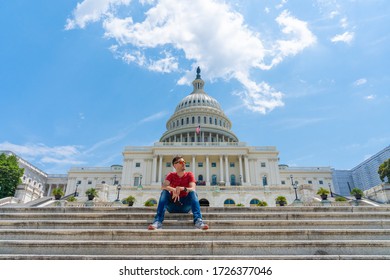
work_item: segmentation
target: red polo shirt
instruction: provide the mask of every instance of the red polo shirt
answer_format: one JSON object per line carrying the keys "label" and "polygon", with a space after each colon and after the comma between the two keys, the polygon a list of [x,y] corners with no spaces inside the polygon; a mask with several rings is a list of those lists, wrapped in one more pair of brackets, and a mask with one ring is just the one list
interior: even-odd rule
{"label": "red polo shirt", "polygon": [[[193,182],[195,183],[196,182],[194,176],[192,172],[184,172],[184,175],[181,177],[178,176],[176,172],[172,172],[167,175],[166,180],[168,180],[170,182],[170,186],[174,188],[175,188],[178,186],[182,187],[186,187],[188,188],[190,183]],[[181,191],[180,193],[180,197],[184,197],[188,195],[188,193],[184,191]]]}

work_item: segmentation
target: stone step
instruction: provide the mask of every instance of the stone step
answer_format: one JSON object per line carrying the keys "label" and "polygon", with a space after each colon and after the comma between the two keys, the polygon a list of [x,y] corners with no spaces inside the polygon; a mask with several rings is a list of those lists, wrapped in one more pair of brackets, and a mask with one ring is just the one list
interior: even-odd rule
{"label": "stone step", "polygon": [[254,255],[258,256],[267,255],[377,255],[390,255],[390,240],[351,240],[347,241],[323,240],[275,241],[242,241],[224,240],[202,241],[155,241],[153,240],[145,241],[79,241],[69,240],[63,241],[41,240],[0,240],[0,254],[45,255],[117,255],[170,255],[180,258],[181,255],[190,255],[197,256],[208,255],[213,255],[217,256],[222,255]]}
{"label": "stone step", "polygon": [[[267,207],[201,207],[202,213],[246,213],[259,212],[263,213],[286,212],[293,212],[297,213],[310,212],[321,212],[325,213],[342,212],[390,212],[390,206],[371,207],[369,206],[365,207],[347,206],[333,206],[329,207],[325,206],[308,206],[302,207],[288,206],[280,207],[271,206]],[[0,207],[0,213],[19,213],[23,212],[32,213],[68,213],[77,212],[75,213],[91,212],[95,213],[100,212],[113,213],[111,212],[120,213],[156,213],[156,207],[127,207],[121,206],[123,207]]]}
{"label": "stone step", "polygon": [[[226,220],[315,220],[342,219],[361,220],[384,219],[390,219],[390,212],[375,212],[373,213],[367,212],[357,213],[359,212],[341,213],[336,212],[330,213],[320,213],[316,212],[294,213],[285,212],[273,213],[267,213],[251,212],[243,214],[244,213],[222,213],[203,213],[203,220],[217,220],[221,219]],[[88,212],[76,213],[0,213],[0,220],[82,220],[153,220],[155,213],[104,213],[100,212],[98,213]],[[182,214],[166,213],[165,218],[167,220],[183,220],[192,219],[192,214]]]}
{"label": "stone step", "polygon": [[177,240],[186,241],[202,241],[225,240],[238,240],[340,240],[390,240],[390,229],[244,229],[211,229],[207,231],[203,231],[195,229],[170,229],[151,231],[146,230],[122,229],[23,229],[18,229],[10,230],[0,229],[0,240],[59,240],[63,241],[70,240],[91,240],[140,241],[173,241]]}
{"label": "stone step", "polygon": [[0,260],[390,260],[390,255],[320,255],[322,254],[314,255],[179,255],[181,256],[173,255],[130,255],[132,254],[124,255],[57,255],[53,254],[49,255],[13,254],[0,254]]}
{"label": "stone step", "polygon": [[[304,229],[346,229],[350,228],[361,229],[390,229],[390,220],[377,219],[369,220],[336,220],[330,219],[328,220],[205,220],[211,229],[283,229],[287,228]],[[151,220],[61,220],[0,220],[0,229],[106,229],[146,229]],[[163,229],[190,229],[194,228],[192,220],[166,220],[163,224]]]}
{"label": "stone step", "polygon": [[176,259],[185,260],[390,260],[390,255],[320,255],[322,254],[314,255],[180,255],[180,257],[173,255],[84,255],[57,255],[53,254],[51,255],[15,254],[0,254],[0,260],[178,260]]}

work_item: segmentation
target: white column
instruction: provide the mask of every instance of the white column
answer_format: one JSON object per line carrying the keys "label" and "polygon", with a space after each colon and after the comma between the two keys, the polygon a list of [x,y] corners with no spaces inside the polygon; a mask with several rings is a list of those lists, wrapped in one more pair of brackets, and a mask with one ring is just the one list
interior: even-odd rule
{"label": "white column", "polygon": [[220,159],[220,180],[218,181],[224,181],[223,174],[223,158],[221,154]]}
{"label": "white column", "polygon": [[209,156],[206,156],[206,185],[209,186],[210,184],[209,168]]}
{"label": "white column", "polygon": [[254,162],[253,160],[255,167],[255,184],[258,186],[264,185],[261,183],[263,182],[263,178],[261,177],[260,179],[260,175],[259,172],[258,172],[261,165],[260,160],[255,160]]}
{"label": "white column", "polygon": [[225,156],[225,164],[226,180],[226,186],[230,186],[229,170],[228,156],[226,154]]}
{"label": "white column", "polygon": [[162,163],[163,157],[164,156],[160,155],[159,164],[159,170],[158,183],[161,184],[162,182]]}
{"label": "white column", "polygon": [[240,155],[238,156],[239,160],[239,171],[240,183],[242,186],[244,177],[243,175],[243,171],[242,160],[242,155]]}
{"label": "white column", "polygon": [[250,179],[249,168],[249,164],[248,157],[246,156],[244,156],[245,172],[245,183],[249,184],[249,185],[251,184]]}
{"label": "white column", "polygon": [[157,155],[153,155],[153,156],[152,173],[151,171],[152,175],[152,184],[155,183],[156,183],[157,173]]}
{"label": "white column", "polygon": [[196,174],[196,167],[195,166],[196,162],[194,154],[192,157],[192,171],[195,177],[197,177]]}

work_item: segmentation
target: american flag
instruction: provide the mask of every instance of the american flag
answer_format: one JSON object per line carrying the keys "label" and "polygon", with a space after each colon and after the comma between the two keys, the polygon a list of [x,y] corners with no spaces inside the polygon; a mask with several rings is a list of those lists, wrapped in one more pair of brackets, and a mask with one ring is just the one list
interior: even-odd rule
{"label": "american flag", "polygon": [[196,133],[199,134],[200,132],[200,124],[196,129]]}

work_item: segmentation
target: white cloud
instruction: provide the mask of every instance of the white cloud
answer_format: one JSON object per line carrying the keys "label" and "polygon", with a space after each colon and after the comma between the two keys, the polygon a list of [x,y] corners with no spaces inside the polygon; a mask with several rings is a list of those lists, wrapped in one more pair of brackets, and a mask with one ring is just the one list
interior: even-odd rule
{"label": "white cloud", "polygon": [[354,38],[354,32],[351,32],[347,31],[342,34],[337,35],[332,38],[331,37],[331,41],[335,43],[338,42],[343,42],[348,44],[351,43]]}
{"label": "white cloud", "polygon": [[349,24],[348,23],[348,19],[345,17],[341,19],[340,22],[341,27],[345,29],[347,28]]}
{"label": "white cloud", "polygon": [[263,64],[262,67],[264,69],[269,69],[283,61],[284,58],[288,56],[295,55],[302,51],[306,48],[316,43],[316,38],[312,32],[309,29],[306,22],[300,20],[290,15],[290,13],[286,10],[279,15],[276,19],[279,25],[283,27],[282,32],[287,35],[291,36],[291,40],[277,40],[277,44],[274,51],[276,53],[273,59],[271,64],[267,66]]}
{"label": "white cloud", "polygon": [[45,145],[41,143],[37,144],[32,144],[28,143],[24,145],[20,145],[7,142],[2,142],[4,143],[0,143],[0,150],[9,150],[13,152],[19,156],[27,160],[34,160],[34,161],[42,164],[49,163],[54,163],[61,166],[70,164],[75,165],[80,164],[84,164],[85,162],[79,159],[81,155],[80,147],[76,146],[58,146],[50,147]]}
{"label": "white cloud", "polygon": [[68,19],[65,28],[67,30],[77,28],[75,27],[84,28],[90,22],[96,22],[100,20],[104,16],[109,16],[112,10],[115,9],[115,6],[122,5],[129,5],[132,0],[85,0],[81,3],[78,3],[76,8],[73,12],[74,19]]}
{"label": "white cloud", "polygon": [[159,112],[150,116],[146,117],[142,119],[138,122],[140,124],[153,121],[163,118],[169,114],[168,112],[164,111],[160,112]]}
{"label": "white cloud", "polygon": [[372,100],[376,98],[376,96],[372,94],[364,97],[366,98],[364,99],[368,100]]}
{"label": "white cloud", "polygon": [[354,86],[359,86],[363,85],[367,83],[367,79],[363,78],[362,78],[360,79],[359,79],[354,82]]}
{"label": "white cloud", "polygon": [[[256,81],[250,76],[254,69],[261,70],[268,70],[282,62],[285,57],[295,55],[315,43],[316,39],[309,29],[306,22],[300,20],[290,15],[289,11],[283,11],[275,20],[282,28],[281,39],[265,44],[272,46],[272,49],[266,49],[258,33],[247,25],[242,15],[234,10],[226,2],[218,0],[178,1],[171,0],[149,1],[143,0],[142,4],[153,5],[147,11],[142,21],[137,22],[131,17],[119,17],[111,7],[115,5],[118,10],[119,4],[129,5],[130,1],[99,1],[100,5],[92,5],[91,0],[86,0],[78,5],[74,13],[74,19],[68,19],[68,28],[83,27],[89,22],[101,20],[105,31],[105,37],[116,40],[117,44],[110,48],[116,57],[122,59],[127,63],[134,63],[151,71],[162,72],[180,72],[185,74],[179,79],[178,84],[188,84],[193,80],[194,72],[180,69],[179,61],[183,58],[187,62],[191,62],[194,69],[198,64],[202,69],[203,76],[210,80],[223,79],[227,80],[235,79],[241,83],[244,89],[240,95],[246,107],[253,111],[265,113],[283,105],[282,94],[263,81]],[[175,57],[171,53],[179,53],[181,58]],[[268,65],[264,62],[265,58],[272,62]],[[284,5],[287,1],[283,0],[280,5]]]}

